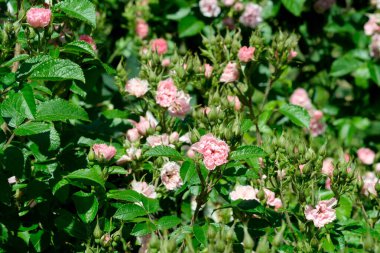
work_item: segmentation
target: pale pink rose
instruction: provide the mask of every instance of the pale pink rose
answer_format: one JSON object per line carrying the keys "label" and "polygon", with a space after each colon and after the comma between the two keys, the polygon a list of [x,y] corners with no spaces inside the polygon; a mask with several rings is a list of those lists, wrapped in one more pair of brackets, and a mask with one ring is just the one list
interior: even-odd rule
{"label": "pale pink rose", "polygon": [[350,160],[350,156],[347,152],[346,154],[345,152],[344,157],[345,162],[349,162]]}
{"label": "pale pink rose", "polygon": [[368,148],[360,148],[357,152],[358,159],[364,164],[366,165],[370,165],[374,163],[375,157],[375,152]]}
{"label": "pale pink rose", "polygon": [[241,62],[245,62],[246,63],[252,60],[252,59],[254,55],[255,49],[254,47],[250,47],[244,46],[240,48],[238,53],[238,57]]}
{"label": "pale pink rose", "polygon": [[126,150],[126,154],[124,155],[119,159],[116,162],[117,165],[122,165],[128,162],[130,162],[134,160],[139,160],[137,159],[141,158],[142,150],[135,147],[132,147]]}
{"label": "pale pink rose", "polygon": [[326,129],[326,125],[320,120],[318,120],[312,117],[310,121],[310,122],[309,126],[311,135],[314,137],[318,136],[324,133]]}
{"label": "pale pink rose", "polygon": [[246,186],[236,186],[235,190],[231,192],[230,193],[230,199],[233,201],[240,199],[245,200],[257,200],[258,202],[257,194],[259,191],[258,189],[254,189],[252,186],[248,186],[248,185]]}
{"label": "pale pink rose", "polygon": [[173,162],[169,162],[165,164],[164,165],[161,170],[161,179],[166,188],[166,189],[171,190],[177,189],[177,188],[181,187],[183,183],[181,178],[180,175],[180,167],[177,163]]}
{"label": "pale pink rose", "polygon": [[140,193],[149,198],[155,199],[157,196],[156,191],[155,193],[155,188],[153,185],[149,185],[145,182],[142,182],[132,181],[131,186],[132,186],[132,190],[136,191],[136,192]]}
{"label": "pale pink rose", "polygon": [[334,168],[333,159],[331,158],[326,158],[325,160],[324,158],[322,169],[322,174],[329,176],[327,177],[332,177],[333,175]]}
{"label": "pale pink rose", "polygon": [[194,150],[191,148],[190,147],[186,154],[188,157],[193,159],[194,157],[195,159],[196,154]]}
{"label": "pale pink rose", "polygon": [[218,5],[218,4],[217,0],[200,0],[199,3],[200,10],[202,14],[206,17],[216,17],[220,14],[221,10],[221,9]]}
{"label": "pale pink rose", "polygon": [[375,171],[376,173],[380,173],[380,163],[376,163],[375,166]]}
{"label": "pale pink rose", "polygon": [[289,52],[288,59],[289,61],[295,58],[298,54],[296,51],[292,50]]}
{"label": "pale pink rose", "polygon": [[190,112],[191,108],[190,103],[191,98],[189,94],[184,93],[183,91],[178,91],[180,92],[177,92],[176,98],[170,106],[169,106],[168,110],[170,115],[173,116],[181,118],[184,118],[187,113]]}
{"label": "pale pink rose", "polygon": [[313,208],[312,206],[308,205],[305,210],[304,214],[305,214],[307,220],[312,220],[315,226],[319,228],[323,227],[327,224],[333,222],[336,218],[336,211],[332,207],[336,205],[338,201],[334,198],[333,198],[329,200],[320,201],[314,209]]}
{"label": "pale pink rose", "polygon": [[328,177],[325,182],[325,189],[330,190],[331,190],[331,181],[330,177]]}
{"label": "pale pink rose", "polygon": [[369,20],[367,22],[364,26],[364,30],[366,35],[371,36],[376,33],[380,31],[380,26],[378,24],[380,21],[380,16],[378,15],[369,15]]}
{"label": "pale pink rose", "polygon": [[303,169],[305,165],[306,164],[301,164],[300,166],[299,164],[299,169],[302,175],[303,172]]}
{"label": "pale pink rose", "polygon": [[213,70],[213,67],[209,64],[205,64],[204,66],[205,70],[205,74],[204,72],[206,78],[208,79],[211,78]]}
{"label": "pale pink rose", "polygon": [[93,150],[95,154],[96,159],[100,161],[108,161],[110,160],[115,156],[116,152],[116,151],[115,147],[106,145],[107,144],[94,144],[92,147]]}
{"label": "pale pink rose", "polygon": [[244,4],[241,2],[237,2],[233,7],[235,11],[240,12],[244,10]]}
{"label": "pale pink rose", "polygon": [[220,78],[220,82],[228,83],[233,82],[239,79],[239,71],[237,67],[237,64],[230,61],[224,69],[222,74]]}
{"label": "pale pink rose", "polygon": [[223,0],[223,4],[228,7],[233,5],[234,4],[236,0]]}
{"label": "pale pink rose", "polygon": [[313,117],[315,120],[319,120],[322,119],[323,115],[323,112],[319,110],[314,110],[313,113]]}
{"label": "pale pink rose", "polygon": [[157,121],[150,118],[148,116],[144,117],[140,116],[140,121],[138,122],[132,120],[128,120],[131,122],[141,135],[146,135],[148,131],[148,130],[153,129],[157,126]]}
{"label": "pale pink rose", "polygon": [[169,138],[169,142],[172,143],[178,142],[179,138],[179,136],[178,132],[174,131],[174,132],[170,134]]}
{"label": "pale pink rose", "polygon": [[360,192],[366,196],[372,195],[377,196],[376,185],[376,184],[380,183],[379,179],[376,177],[375,173],[371,172],[366,172],[363,177],[362,175],[363,184],[362,191]]}
{"label": "pale pink rose", "polygon": [[171,63],[170,58],[166,58],[162,60],[161,65],[164,67],[168,67],[170,64]]}
{"label": "pale pink rose", "polygon": [[137,36],[141,39],[142,39],[146,38],[149,32],[149,26],[146,22],[146,21],[142,19],[138,19],[136,25],[136,29],[135,29]]}
{"label": "pale pink rose", "polygon": [[248,3],[245,7],[245,9],[240,18],[239,17],[239,22],[243,24],[243,25],[251,28],[255,28],[258,24],[262,22],[262,7],[256,4],[252,3]]}
{"label": "pale pink rose", "polygon": [[326,10],[330,9],[332,5],[337,1],[335,0],[317,0],[319,1],[315,2],[314,7],[315,11],[320,14],[325,12]]}
{"label": "pale pink rose", "polygon": [[233,104],[234,105],[234,109],[237,111],[241,111],[240,110],[242,106],[240,101],[238,97],[236,96],[229,96],[228,94],[227,98],[228,102]]}
{"label": "pale pink rose", "polygon": [[127,131],[127,139],[131,142],[135,142],[139,140],[140,139],[140,135],[138,129],[136,128],[132,128]]}
{"label": "pale pink rose", "polygon": [[151,45],[152,51],[154,51],[158,53],[160,55],[162,55],[166,53],[168,49],[168,45],[165,39],[161,38],[156,39],[152,40]]}
{"label": "pale pink rose", "polygon": [[26,15],[28,24],[35,28],[43,28],[49,25],[50,24],[51,16],[52,14],[50,9],[40,8],[31,8],[27,11]]}
{"label": "pale pink rose", "polygon": [[192,149],[199,153],[203,155],[205,167],[209,170],[213,170],[217,167],[228,162],[228,157],[230,149],[226,142],[222,141],[223,140],[218,139],[211,134],[207,134],[202,136],[200,140],[196,143],[192,145]]}
{"label": "pale pink rose", "polygon": [[190,133],[191,132],[188,132],[186,133],[179,138],[179,141],[185,143],[191,144]]}
{"label": "pale pink rose", "polygon": [[16,176],[13,176],[8,178],[8,182],[9,184],[13,184],[17,183],[17,179]]}
{"label": "pale pink rose", "polygon": [[162,107],[168,107],[176,100],[177,96],[177,88],[171,78],[169,78],[159,82],[156,95],[156,103],[160,105]]}
{"label": "pale pink rose", "polygon": [[82,41],[83,41],[89,44],[93,49],[95,52],[97,49],[96,44],[92,37],[88,35],[80,35],[79,40]]}
{"label": "pale pink rose", "polygon": [[268,189],[264,188],[264,191],[267,205],[275,207],[275,210],[282,207],[282,202],[279,198],[275,198],[275,193],[271,191]]}
{"label": "pale pink rose", "polygon": [[173,147],[175,146],[170,143],[170,139],[168,134],[164,134],[160,135],[154,135],[147,137],[146,141],[149,146],[154,147],[162,145],[167,146]]}
{"label": "pale pink rose", "polygon": [[371,38],[370,51],[371,49],[370,54],[371,56],[377,59],[380,58],[380,34],[374,34]]}
{"label": "pale pink rose", "polygon": [[148,82],[146,80],[142,80],[138,78],[134,78],[132,79],[131,79],[126,83],[125,90],[130,94],[137,97],[141,97],[145,95],[148,90],[148,86],[149,86]]}
{"label": "pale pink rose", "polygon": [[308,110],[312,109],[312,104],[307,92],[306,91],[305,89],[301,88],[297,88],[292,94],[290,97],[289,102],[292,104],[300,106]]}

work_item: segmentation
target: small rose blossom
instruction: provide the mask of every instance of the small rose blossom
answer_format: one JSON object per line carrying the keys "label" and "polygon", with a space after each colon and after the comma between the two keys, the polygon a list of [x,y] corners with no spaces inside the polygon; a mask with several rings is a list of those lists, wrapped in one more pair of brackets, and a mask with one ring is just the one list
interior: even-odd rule
{"label": "small rose blossom", "polygon": [[227,96],[227,98],[228,102],[233,104],[234,108],[236,111],[240,111],[240,110],[242,106],[240,101],[238,97],[236,96]]}
{"label": "small rose blossom", "polygon": [[300,166],[299,164],[299,169],[301,174],[303,174],[303,169],[305,165],[306,164],[301,164]]}
{"label": "small rose blossom", "polygon": [[169,78],[159,82],[156,95],[156,103],[160,105],[162,107],[168,107],[176,100],[177,96],[177,88],[171,78]]}
{"label": "small rose blossom", "polygon": [[182,180],[180,176],[180,167],[177,163],[173,162],[169,162],[165,164],[164,165],[161,170],[161,179],[167,190],[174,190],[182,186]]}
{"label": "small rose blossom", "polygon": [[332,209],[337,203],[337,199],[333,198],[329,200],[319,201],[319,202],[315,208],[309,205],[306,208],[304,212],[306,219],[309,220],[313,221],[314,225],[319,228],[323,227],[327,224],[333,222],[336,218],[336,210]]}
{"label": "small rose blossom", "polygon": [[326,125],[320,120],[318,120],[312,117],[310,121],[309,128],[311,135],[314,137],[321,135],[325,132],[326,128]]}
{"label": "small rose blossom", "polygon": [[223,0],[224,7],[225,6],[229,7],[232,6],[234,4],[236,0]]}
{"label": "small rose blossom", "polygon": [[380,15],[369,15],[369,19],[365,25],[364,26],[364,30],[366,35],[371,36],[376,33],[380,31],[380,26],[377,24],[380,23]]}
{"label": "small rose blossom", "polygon": [[222,141],[223,140],[218,139],[211,134],[207,134],[202,136],[200,140],[196,143],[192,145],[192,149],[199,153],[203,155],[203,160],[205,165],[208,170],[214,170],[218,166],[222,165],[228,162],[227,158],[229,154],[230,149],[226,142]]}
{"label": "small rose blossom", "polygon": [[233,201],[240,199],[245,200],[257,200],[258,202],[257,193],[259,192],[258,189],[255,189],[251,186],[237,186],[234,191],[230,192],[230,199]]}
{"label": "small rose blossom", "polygon": [[148,131],[148,130],[156,128],[156,127],[158,123],[154,118],[151,118],[147,116],[145,117],[140,116],[140,121],[138,122],[132,120],[128,120],[131,122],[141,135],[146,135]]}
{"label": "small rose blossom", "polygon": [[334,168],[333,159],[331,158],[327,158],[323,160],[322,170],[322,174],[329,176],[327,177],[332,177],[333,175]]}
{"label": "small rose blossom", "polygon": [[168,45],[166,40],[162,38],[157,38],[159,39],[154,39],[151,43],[151,45],[152,51],[157,52],[157,54],[161,55],[165,54],[168,50]]}
{"label": "small rose blossom", "polygon": [[193,159],[194,157],[195,159],[196,153],[191,147],[190,147],[188,151],[187,150],[186,154],[188,157]]}
{"label": "small rose blossom", "polygon": [[300,106],[308,110],[312,109],[312,104],[310,99],[305,89],[301,88],[297,88],[292,94],[290,97],[289,102],[292,104]]}
{"label": "small rose blossom", "polygon": [[146,80],[142,80],[138,78],[133,78],[128,81],[125,87],[126,92],[127,92],[132,95],[137,97],[141,97],[145,95],[148,90],[148,86],[149,86],[148,82]]}
{"label": "small rose blossom", "polygon": [[377,197],[376,184],[380,183],[379,179],[376,177],[375,173],[371,172],[366,172],[363,177],[362,175],[363,186],[361,192],[366,196],[372,195]]}
{"label": "small rose blossom", "polygon": [[204,66],[205,70],[204,74],[207,79],[211,78],[213,70],[213,67],[209,64],[205,64]]}
{"label": "small rose blossom", "polygon": [[136,192],[140,193],[149,198],[155,199],[157,196],[156,191],[155,193],[155,188],[153,185],[149,185],[145,182],[142,182],[132,181],[131,186],[132,186],[132,190],[136,191]]}
{"label": "small rose blossom", "polygon": [[93,150],[95,154],[96,159],[100,161],[106,160],[107,161],[111,160],[114,157],[116,153],[116,151],[115,147],[106,145],[107,144],[94,144],[92,147]]}
{"label": "small rose blossom", "polygon": [[137,36],[141,39],[142,39],[146,38],[149,32],[149,26],[146,22],[146,21],[142,19],[138,19],[136,25],[136,29],[135,29]]}
{"label": "small rose blossom", "polygon": [[238,57],[240,61],[246,63],[252,60],[252,59],[254,55],[255,49],[254,47],[249,47],[245,46],[240,48],[238,53]]}
{"label": "small rose blossom", "polygon": [[247,27],[254,28],[260,23],[262,22],[262,7],[256,4],[252,3],[248,3],[245,7],[245,9],[240,18],[239,17],[239,22],[245,26]]}
{"label": "small rose blossom", "polygon": [[220,78],[220,82],[227,83],[233,82],[238,80],[239,78],[239,71],[237,67],[237,64],[230,61],[224,69],[222,74]]}
{"label": "small rose blossom", "polygon": [[179,136],[178,132],[174,131],[174,132],[170,134],[169,138],[169,142],[172,143],[178,142],[179,138]]}
{"label": "small rose blossom", "polygon": [[264,188],[264,191],[267,205],[275,207],[275,210],[282,207],[282,202],[279,198],[275,198],[275,194],[274,192],[269,190],[269,189]]}
{"label": "small rose blossom", "polygon": [[50,9],[40,8],[31,8],[27,11],[26,15],[28,24],[32,26],[34,28],[43,28],[49,25],[51,20],[51,16],[52,14]]}
{"label": "small rose blossom", "polygon": [[128,162],[130,162],[137,159],[141,158],[142,150],[135,147],[132,147],[126,150],[126,154],[124,155],[119,159],[116,162],[117,165],[122,165]]}
{"label": "small rose blossom", "polygon": [[164,134],[160,135],[154,135],[147,137],[146,141],[149,146],[154,147],[162,145],[167,146],[173,147],[175,146],[170,143],[170,139],[168,134]]}
{"label": "small rose blossom", "polygon": [[93,49],[95,52],[97,49],[96,44],[94,40],[91,36],[87,35],[81,35],[79,38],[80,41],[83,41],[89,44]]}
{"label": "small rose blossom", "polygon": [[220,14],[221,10],[221,9],[218,4],[217,0],[200,0],[199,3],[200,10],[204,17],[216,17]]}
{"label": "small rose blossom", "polygon": [[8,178],[8,182],[9,184],[13,184],[17,183],[17,179],[16,176],[13,176]]}
{"label": "small rose blossom", "polygon": [[173,116],[178,117],[183,119],[188,112],[190,112],[191,108],[190,103],[191,98],[189,94],[184,93],[183,91],[178,91],[180,92],[177,92],[176,98],[173,102],[169,107],[168,110],[170,115]]}
{"label": "small rose blossom", "polygon": [[357,152],[358,159],[364,164],[366,165],[370,165],[374,163],[375,157],[375,152],[368,148],[360,148]]}
{"label": "small rose blossom", "polygon": [[166,67],[168,67],[170,64],[171,63],[170,58],[166,58],[162,60],[161,65],[161,66]]}
{"label": "small rose blossom", "polygon": [[292,50],[289,52],[288,59],[289,61],[295,58],[296,56],[297,58],[298,53],[296,51]]}
{"label": "small rose blossom", "polygon": [[127,131],[127,139],[131,142],[135,142],[139,140],[140,139],[140,135],[138,129],[136,128],[132,128]]}

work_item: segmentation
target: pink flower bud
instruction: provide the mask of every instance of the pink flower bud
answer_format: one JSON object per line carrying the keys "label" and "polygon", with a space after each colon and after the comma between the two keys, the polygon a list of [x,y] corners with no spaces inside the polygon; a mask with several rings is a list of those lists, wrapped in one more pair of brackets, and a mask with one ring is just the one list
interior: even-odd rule
{"label": "pink flower bud", "polygon": [[333,163],[333,159],[331,158],[326,158],[325,160],[324,158],[322,169],[322,174],[329,176],[327,177],[332,177],[333,175],[334,167]]}
{"label": "pink flower bud", "polygon": [[116,150],[115,147],[106,145],[107,144],[94,144],[92,148],[95,154],[95,158],[99,161],[108,161],[112,159],[115,155],[116,154]]}
{"label": "pink flower bud", "polygon": [[253,47],[249,47],[243,46],[245,47],[240,48],[238,53],[238,57],[241,62],[245,62],[246,63],[252,60],[253,56],[254,56],[255,48]]}
{"label": "pink flower bud", "polygon": [[151,45],[151,49],[156,52],[160,55],[162,55],[166,53],[168,49],[168,46],[166,40],[161,38],[156,39],[152,40]]}
{"label": "pink flower bud", "polygon": [[205,74],[204,72],[206,78],[208,79],[211,78],[212,74],[213,68],[210,64],[205,64],[204,66],[205,70]]}
{"label": "pink flower bud", "polygon": [[164,67],[168,67],[169,66],[171,61],[170,62],[170,58],[166,58],[162,60],[161,65]]}
{"label": "pink flower bud", "polygon": [[136,25],[136,29],[135,29],[137,36],[141,39],[142,39],[146,38],[149,32],[149,25],[142,19],[138,19]]}
{"label": "pink flower bud", "polygon": [[361,162],[366,165],[370,165],[374,163],[375,157],[375,152],[368,148],[360,148],[357,152],[358,157]]}
{"label": "pink flower bud", "polygon": [[236,96],[227,96],[227,98],[228,102],[232,103],[234,105],[234,109],[237,111],[241,111],[240,110],[242,106],[240,101],[238,97]]}
{"label": "pink flower bud", "polygon": [[40,8],[30,8],[27,13],[26,15],[27,17],[27,21],[29,24],[30,25],[35,28],[43,28],[49,25],[51,18],[51,11],[50,9]]}
{"label": "pink flower bud", "polygon": [[137,97],[141,97],[145,95],[148,90],[148,86],[149,86],[148,82],[146,80],[142,80],[138,78],[133,78],[128,81],[125,87],[126,92],[127,92],[132,95]]}
{"label": "pink flower bud", "polygon": [[289,61],[296,57],[298,54],[296,51],[292,50],[289,52],[288,59]]}
{"label": "pink flower bud", "polygon": [[138,129],[136,128],[132,128],[133,129],[129,129],[127,132],[127,137],[130,142],[135,142],[139,140],[140,139],[140,135]]}
{"label": "pink flower bud", "polygon": [[176,132],[174,132],[171,134],[170,134],[169,138],[169,142],[172,143],[178,142],[179,138],[179,136],[178,132],[174,131]]}
{"label": "pink flower bud", "polygon": [[96,44],[92,37],[88,35],[81,35],[79,38],[80,41],[83,41],[87,43],[92,46],[93,50],[96,51],[97,47],[96,48]]}
{"label": "pink flower bud", "polygon": [[220,78],[220,82],[228,83],[236,81],[239,79],[239,71],[237,67],[237,64],[230,61],[224,69],[222,74]]}

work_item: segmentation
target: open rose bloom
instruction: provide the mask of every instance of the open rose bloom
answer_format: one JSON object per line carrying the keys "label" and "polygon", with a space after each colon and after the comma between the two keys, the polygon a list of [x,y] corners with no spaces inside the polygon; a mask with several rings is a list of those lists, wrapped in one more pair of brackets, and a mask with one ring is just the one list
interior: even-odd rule
{"label": "open rose bloom", "polygon": [[50,23],[51,18],[52,14],[50,9],[40,8],[31,8],[27,11],[26,18],[27,16],[27,21],[29,24],[30,25],[35,28],[43,28],[47,27]]}
{"label": "open rose bloom", "polygon": [[332,208],[337,204],[337,200],[335,198],[331,198],[333,199],[321,201],[317,204],[315,208],[309,205],[306,208],[304,212],[306,219],[312,221],[316,227],[321,228],[325,226],[327,224],[333,222],[336,218],[336,210]]}
{"label": "open rose bloom", "polygon": [[173,162],[168,162],[162,167],[161,172],[161,179],[167,190],[173,190],[178,188],[183,185],[182,184],[182,180],[180,176],[180,167],[177,163]]}
{"label": "open rose bloom", "polygon": [[112,159],[115,156],[116,152],[116,151],[115,147],[111,146],[109,146],[106,144],[94,144],[92,147],[96,159],[100,161],[108,161]]}
{"label": "open rose bloom", "polygon": [[245,200],[258,200],[257,196],[258,190],[259,189],[255,189],[251,186],[237,186],[234,191],[231,192],[230,195],[231,200],[236,200],[240,199]]}

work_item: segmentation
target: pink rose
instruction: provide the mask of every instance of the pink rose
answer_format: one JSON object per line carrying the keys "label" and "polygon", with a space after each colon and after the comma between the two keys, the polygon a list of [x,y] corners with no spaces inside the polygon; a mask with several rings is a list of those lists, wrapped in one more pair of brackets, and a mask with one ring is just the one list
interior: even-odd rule
{"label": "pink rose", "polygon": [[170,115],[173,116],[181,118],[184,118],[187,113],[191,110],[190,101],[191,100],[190,95],[183,92],[184,91],[180,91],[178,92],[177,93],[176,98],[173,102],[169,107],[168,110]]}
{"label": "pink rose", "polygon": [[252,60],[253,56],[254,56],[255,48],[253,47],[247,47],[245,46],[240,48],[238,53],[238,57],[241,62],[245,62],[246,63]]}
{"label": "pink rose", "polygon": [[199,153],[203,155],[205,167],[209,170],[214,170],[218,166],[222,165],[228,162],[228,157],[230,149],[226,142],[216,138],[212,134],[208,134],[201,137],[200,141],[192,145],[192,149]]}
{"label": "pink rose", "polygon": [[17,180],[16,176],[13,176],[8,178],[8,182],[9,184],[13,184],[17,183],[18,179]]}
{"label": "pink rose", "polygon": [[265,198],[266,196],[266,201],[267,205],[275,207],[275,211],[276,210],[282,207],[282,202],[279,198],[275,198],[275,193],[271,191],[268,189],[264,188]]}
{"label": "pink rose", "polygon": [[49,25],[50,24],[51,16],[52,14],[50,9],[40,8],[30,8],[27,13],[26,15],[28,24],[35,28],[43,28]]}
{"label": "pink rose", "polygon": [[362,176],[363,184],[362,191],[360,192],[366,196],[372,195],[377,196],[376,185],[376,184],[380,183],[379,179],[376,177],[375,173],[371,172],[366,172],[364,176]]}
{"label": "pink rose", "polygon": [[380,34],[374,34],[371,38],[370,51],[371,49],[370,54],[371,56],[377,59],[380,58]]}
{"label": "pink rose", "polygon": [[259,192],[258,189],[255,189],[251,186],[237,186],[235,190],[231,192],[230,193],[230,199],[233,201],[240,199],[245,200],[257,200],[258,202],[257,193]]}
{"label": "pink rose", "polygon": [[176,132],[171,133],[169,137],[169,142],[172,143],[178,142],[179,138],[179,136],[178,132],[174,131]]}
{"label": "pink rose", "polygon": [[357,152],[358,158],[362,163],[366,165],[370,165],[374,163],[375,157],[375,152],[368,148],[360,148]]}
{"label": "pink rose", "polygon": [[145,182],[142,182],[132,181],[131,186],[132,184],[132,190],[136,191],[136,192],[140,193],[149,198],[155,199],[157,196],[156,191],[155,193],[155,188],[153,185],[149,185]]}
{"label": "pink rose", "polygon": [[245,7],[245,9],[240,18],[239,17],[239,22],[243,24],[243,25],[251,28],[255,28],[258,24],[262,22],[262,7],[256,4],[252,3],[248,3]]}
{"label": "pink rose", "polygon": [[223,0],[223,4],[228,7],[233,5],[234,4],[236,0]]}
{"label": "pink rose", "polygon": [[167,79],[159,82],[156,95],[156,103],[160,105],[162,107],[168,107],[176,100],[177,96],[177,89],[172,79],[170,78],[169,78]]}
{"label": "pink rose", "polygon": [[132,147],[126,150],[126,154],[121,157],[121,158],[117,160],[116,164],[118,165],[122,165],[128,162],[130,162],[134,160],[140,159],[141,158],[142,150],[140,149],[134,148],[136,147]]}
{"label": "pink rose", "polygon": [[167,190],[173,190],[179,188],[183,184],[182,180],[180,176],[180,167],[177,163],[173,162],[169,162],[165,164],[161,170],[161,179]]}
{"label": "pink rose", "polygon": [[303,169],[305,165],[306,164],[301,164],[300,166],[299,164],[299,169],[301,174],[303,174]]}
{"label": "pink rose", "polygon": [[320,120],[318,120],[312,117],[310,121],[310,125],[309,126],[311,135],[314,137],[318,136],[324,133],[326,129],[326,125]]}
{"label": "pink rose", "polygon": [[222,74],[220,78],[220,82],[228,83],[233,82],[239,79],[239,71],[237,67],[237,64],[230,61],[224,69]]}
{"label": "pink rose", "polygon": [[296,51],[292,50],[289,52],[288,59],[289,61],[295,58],[298,54]]}
{"label": "pink rose", "polygon": [[146,135],[148,130],[153,129],[157,126],[158,122],[153,118],[149,118],[148,116],[144,117],[140,116],[140,121],[138,122],[132,120],[128,120],[131,122],[141,135]]}
{"label": "pink rose", "polygon": [[136,29],[135,29],[137,36],[141,39],[143,39],[147,37],[149,30],[149,26],[146,22],[146,21],[142,19],[138,19],[136,25]]}
{"label": "pink rose", "polygon": [[140,139],[140,135],[138,129],[136,128],[132,128],[127,131],[127,139],[131,142],[135,142],[139,140]]}
{"label": "pink rose", "polygon": [[160,135],[154,135],[147,137],[147,139],[146,140],[148,145],[152,147],[160,146],[161,145],[174,147],[175,146],[170,143],[170,138],[168,134],[164,134]]}
{"label": "pink rose", "polygon": [[97,49],[96,44],[92,37],[88,35],[80,35],[79,40],[82,41],[83,41],[89,44],[93,49],[95,52]]}
{"label": "pink rose", "polygon": [[133,78],[128,81],[125,87],[125,90],[130,94],[137,97],[141,97],[145,95],[148,90],[148,86],[149,86],[148,82],[146,80],[142,80],[138,78]]}
{"label": "pink rose", "polygon": [[207,79],[211,78],[212,74],[213,68],[210,64],[206,64],[204,65],[205,71],[205,73],[204,74]]}
{"label": "pink rose", "polygon": [[244,10],[244,4],[241,2],[237,2],[233,7],[235,11],[240,12]]}
{"label": "pink rose", "polygon": [[236,111],[240,111],[240,110],[242,106],[240,101],[238,97],[236,96],[227,96],[227,98],[228,102],[233,104],[234,108]]}
{"label": "pink rose", "polygon": [[168,67],[170,64],[171,63],[170,58],[166,58],[162,60],[161,65],[164,67]]}
{"label": "pink rose", "polygon": [[307,220],[312,220],[315,226],[319,228],[323,227],[327,224],[330,223],[336,219],[336,210],[335,210],[331,208],[337,204],[337,200],[335,198],[331,198],[333,199],[322,201],[320,201],[314,209],[309,204],[306,208],[304,213],[306,217]]}
{"label": "pink rose", "polygon": [[291,104],[297,105],[302,107],[308,110],[312,109],[312,104],[310,99],[305,89],[301,88],[297,88],[293,93],[290,98],[289,100]]}
{"label": "pink rose", "polygon": [[218,4],[217,0],[200,0],[199,3],[200,10],[202,14],[206,17],[216,17],[220,14],[221,10]]}
{"label": "pink rose", "polygon": [[322,174],[329,176],[327,177],[332,177],[333,175],[334,168],[333,159],[331,158],[326,158],[325,160],[324,158],[322,169]]}
{"label": "pink rose", "polygon": [[106,145],[107,144],[94,144],[92,148],[95,154],[96,159],[99,161],[108,161],[112,159],[115,155],[116,153],[116,151],[115,147]]}
{"label": "pink rose", "polygon": [[151,43],[151,47],[153,52],[154,51],[158,53],[160,55],[162,55],[166,53],[168,49],[168,46],[166,40],[161,38],[157,38],[159,39],[154,39]]}

